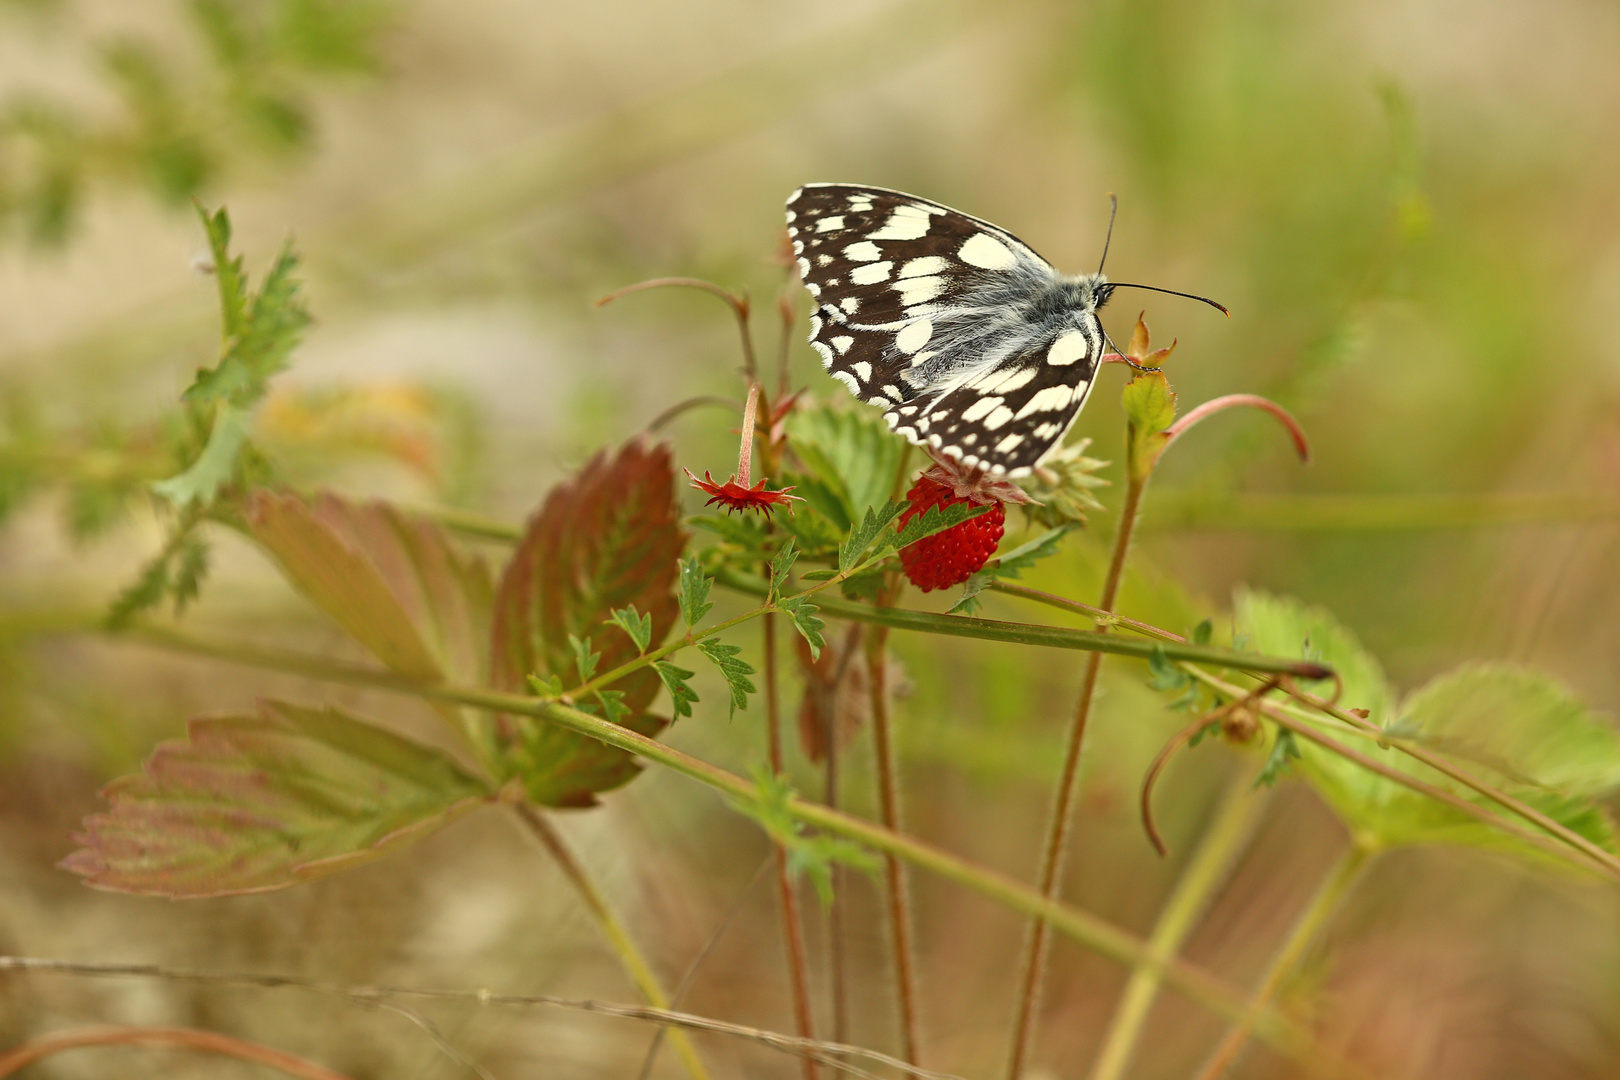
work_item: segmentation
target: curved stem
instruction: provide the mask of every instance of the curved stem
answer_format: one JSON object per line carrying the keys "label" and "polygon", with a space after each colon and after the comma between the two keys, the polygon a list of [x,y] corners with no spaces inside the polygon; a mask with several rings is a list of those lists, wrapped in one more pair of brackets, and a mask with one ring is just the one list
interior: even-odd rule
{"label": "curved stem", "polygon": [[[1184,870],[1159,917],[1147,943],[1150,956],[1164,960],[1175,956],[1214,896],[1228,878],[1237,859],[1242,855],[1269,799],[1271,788],[1254,791],[1248,777],[1237,771],[1229,783],[1215,815],[1188,866]],[[1163,979],[1157,970],[1146,967],[1134,969],[1104,1037],[1103,1046],[1090,1074],[1090,1080],[1117,1080],[1124,1075]]]}
{"label": "curved stem", "polygon": [[1253,1024],[1252,1018],[1268,1008],[1280,985],[1295,969],[1305,952],[1334,913],[1373,853],[1372,849],[1356,844],[1345,852],[1299,917],[1269,969],[1243,1017],[1228,1033],[1199,1074],[1198,1080],[1218,1080],[1235,1060],[1249,1037]]}
{"label": "curved stem", "polygon": [[[648,1004],[659,1009],[670,1009],[671,1002],[655,973],[600,889],[570,848],[539,808],[525,800],[513,804],[517,815],[553,857],[581,898],[600,932]],[[688,1074],[695,1080],[708,1080],[708,1073],[686,1033],[679,1030],[670,1030],[669,1037]]]}
{"label": "curved stem", "polygon": [[118,1046],[149,1048],[180,1048],[233,1057],[271,1068],[301,1080],[350,1080],[347,1076],[295,1055],[220,1033],[188,1028],[153,1028],[129,1026],[99,1026],[51,1033],[25,1042],[0,1055],[0,1077],[8,1077],[29,1065],[62,1051],[80,1048]]}
{"label": "curved stem", "polygon": [[625,295],[661,287],[681,287],[692,288],[707,292],[719,298],[731,309],[738,324],[741,340],[746,376],[751,382],[757,379],[755,353],[748,325],[749,313],[749,301],[745,295],[734,293],[708,280],[685,277],[664,277],[644,281],[620,288],[598,299],[594,306],[601,307]]}
{"label": "curved stem", "polygon": [[[1077,791],[1081,754],[1100,668],[1101,652],[1089,653],[1049,822],[1041,861],[1038,890],[1043,899],[1056,899],[1067,844],[1073,802]],[[1022,969],[1007,1071],[1008,1080],[1020,1080],[1031,1039],[1034,1014],[1039,1001],[1049,936],[1046,921],[1037,918],[1032,924],[1022,958]],[[1132,533],[1147,481],[1129,475],[1112,554],[1098,607],[1109,614],[1115,605]],[[1099,621],[1098,634],[1105,634],[1109,626]]]}

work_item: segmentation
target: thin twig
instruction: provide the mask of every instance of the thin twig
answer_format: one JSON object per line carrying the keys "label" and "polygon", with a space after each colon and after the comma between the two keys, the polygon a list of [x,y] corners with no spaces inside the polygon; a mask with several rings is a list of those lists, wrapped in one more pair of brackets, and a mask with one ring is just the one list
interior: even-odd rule
{"label": "thin twig", "polygon": [[401,1016],[418,1026],[445,1055],[463,1066],[482,1080],[497,1080],[493,1073],[472,1059],[453,1044],[431,1020],[410,1008],[396,1003],[377,1001],[376,1007]]}
{"label": "thin twig", "polygon": [[295,989],[346,999],[367,1007],[390,998],[453,1001],[492,1007],[551,1007],[673,1026],[745,1039],[795,1056],[810,1056],[822,1064],[853,1071],[844,1059],[851,1058],[893,1068],[922,1080],[961,1080],[955,1075],[917,1068],[881,1052],[860,1047],[813,1040],[676,1011],[588,999],[568,999],[544,995],[497,994],[487,989],[468,990],[332,984],[293,976],[252,973],[215,973],[157,965],[86,963],[43,958],[0,956],[0,971],[31,971],[94,977],[133,977],[265,989]]}

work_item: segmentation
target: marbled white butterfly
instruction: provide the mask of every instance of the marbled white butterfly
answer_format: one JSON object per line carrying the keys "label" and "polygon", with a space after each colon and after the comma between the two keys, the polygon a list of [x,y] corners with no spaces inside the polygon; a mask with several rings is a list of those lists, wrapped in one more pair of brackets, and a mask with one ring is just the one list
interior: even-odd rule
{"label": "marbled white butterfly", "polygon": [[912,195],[881,188],[840,184],[808,184],[788,198],[786,218],[801,277],[817,306],[810,319],[811,341],[831,375],[866,403],[883,408],[889,426],[912,441],[994,476],[1023,477],[1058,444],[1077,416],[1094,383],[1106,339],[1096,314],[1117,286],[1100,274],[1065,276],[1021,241],[995,225]]}

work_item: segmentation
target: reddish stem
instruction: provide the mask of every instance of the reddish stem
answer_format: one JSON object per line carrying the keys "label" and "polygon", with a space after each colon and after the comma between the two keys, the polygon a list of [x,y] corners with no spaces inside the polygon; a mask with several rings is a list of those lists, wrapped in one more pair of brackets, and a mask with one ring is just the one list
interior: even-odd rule
{"label": "reddish stem", "polygon": [[87,1047],[122,1046],[149,1048],[179,1048],[224,1055],[260,1064],[301,1080],[351,1080],[346,1076],[295,1055],[220,1033],[188,1028],[152,1028],[128,1026],[99,1026],[51,1033],[25,1042],[0,1055],[0,1077],[8,1077],[29,1065],[61,1051]]}
{"label": "reddish stem", "polygon": [[[890,920],[900,1020],[902,1056],[909,1064],[918,1064],[916,980],[913,962],[913,942],[906,867],[897,856],[887,852],[885,881]],[[882,821],[886,828],[901,832],[899,786],[890,728],[886,679],[888,627],[876,626],[867,636],[868,681]],[[887,602],[889,598],[885,593],[879,603]]]}
{"label": "reddish stem", "polygon": [[1233,394],[1216,398],[1199,405],[1174,422],[1165,432],[1166,440],[1164,444],[1165,449],[1187,430],[1212,414],[1234,407],[1254,407],[1269,413],[1279,420],[1287,430],[1302,461],[1310,461],[1310,447],[1304,431],[1295,418],[1283,407],[1267,398],[1251,394]]}
{"label": "reddish stem", "polygon": [[[805,1039],[815,1039],[808,975],[808,959],[801,911],[788,866],[786,849],[778,845],[775,852],[778,889],[782,910],[784,935],[788,956],[792,997],[798,1034]],[[768,758],[773,776],[783,776],[785,767],[778,698],[776,631],[775,616],[766,613],[763,617],[765,691],[767,710]],[[805,1080],[819,1080],[819,1070],[814,1060],[805,1056],[802,1065]],[[750,403],[756,395],[751,392]]]}
{"label": "reddish stem", "polygon": [[751,465],[756,418],[762,387],[757,381],[752,381],[750,387],[743,413],[737,470],[734,481],[745,489],[751,486]]}

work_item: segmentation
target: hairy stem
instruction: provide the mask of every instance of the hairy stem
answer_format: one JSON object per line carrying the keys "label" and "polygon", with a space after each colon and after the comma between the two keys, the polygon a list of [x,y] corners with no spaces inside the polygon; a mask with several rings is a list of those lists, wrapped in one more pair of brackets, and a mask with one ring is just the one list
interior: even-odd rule
{"label": "hairy stem", "polygon": [[[1214,895],[1227,880],[1236,861],[1245,850],[1270,796],[1270,788],[1254,791],[1249,777],[1240,771],[1235,773],[1195,854],[1183,872],[1158,919],[1148,941],[1149,954],[1162,960],[1176,956]],[[1117,1080],[1124,1076],[1162,982],[1159,972],[1145,967],[1134,970],[1106,1032],[1102,1048],[1090,1074],[1090,1080]]]}
{"label": "hairy stem", "polygon": [[[579,895],[606,942],[616,956],[647,1003],[655,1008],[669,1010],[671,1002],[655,973],[593,879],[565,841],[539,808],[525,800],[513,804],[519,818],[555,860]],[[685,1031],[671,1030],[669,1037],[688,1074],[695,1080],[707,1080],[708,1073]]]}
{"label": "hairy stem", "polygon": [[[797,895],[789,869],[786,849],[778,846],[775,853],[776,874],[783,921],[784,942],[787,953],[794,1013],[799,1036],[814,1039],[814,1025],[808,975],[808,960],[802,916]],[[765,615],[764,620],[764,662],[769,766],[773,776],[782,776],[786,771],[779,709],[776,628],[774,615]],[[819,1072],[814,1061],[807,1058],[802,1062],[806,1080],[818,1080]]]}
{"label": "hairy stem", "polygon": [[[885,878],[903,1058],[913,1064],[918,1064],[917,1010],[915,976],[913,965],[913,936],[905,865],[898,855],[892,852],[885,855]],[[881,816],[884,827],[901,833],[898,769],[894,754],[889,719],[887,679],[887,627],[879,626],[866,636],[865,647],[868,672],[868,683]]]}
{"label": "hairy stem", "polygon": [[1308,948],[1334,913],[1373,853],[1373,849],[1355,843],[1345,852],[1299,917],[1262,981],[1243,1017],[1236,1023],[1216,1049],[1199,1075],[1197,1080],[1218,1080],[1236,1059],[1248,1039],[1253,1026],[1253,1019],[1269,1007],[1280,985],[1295,969]]}
{"label": "hairy stem", "polygon": [[[1073,803],[1078,787],[1080,760],[1101,663],[1102,652],[1089,654],[1071,727],[1043,850],[1038,889],[1042,898],[1056,899],[1068,840]],[[1021,976],[1006,1077],[1010,1080],[1020,1080],[1031,1040],[1033,1018],[1039,1002],[1049,935],[1047,922],[1036,918],[1030,929],[1021,962]],[[1098,606],[1104,612],[1113,612],[1146,481],[1135,477],[1128,468],[1128,481],[1112,553]],[[1107,635],[1108,623],[1099,620],[1097,635]]]}
{"label": "hairy stem", "polygon": [[60,1052],[79,1048],[118,1046],[148,1048],[179,1048],[233,1057],[267,1067],[301,1080],[350,1080],[346,1076],[300,1057],[256,1043],[215,1032],[188,1028],[168,1027],[98,1026],[55,1032],[27,1041],[0,1055],[0,1077],[8,1077],[29,1065]]}

